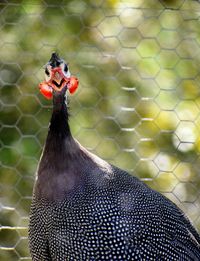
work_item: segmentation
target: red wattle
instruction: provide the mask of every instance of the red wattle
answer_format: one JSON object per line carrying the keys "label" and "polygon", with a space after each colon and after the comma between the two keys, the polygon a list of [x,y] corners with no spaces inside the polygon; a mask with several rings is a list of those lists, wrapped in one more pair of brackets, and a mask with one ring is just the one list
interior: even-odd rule
{"label": "red wattle", "polygon": [[78,88],[79,80],[75,77],[71,76],[73,77],[70,77],[70,80],[68,84],[68,89],[71,94],[73,94],[76,90]]}
{"label": "red wattle", "polygon": [[40,83],[39,86],[40,91],[45,98],[47,99],[51,99],[53,95],[52,90],[52,88],[48,85],[44,83]]}

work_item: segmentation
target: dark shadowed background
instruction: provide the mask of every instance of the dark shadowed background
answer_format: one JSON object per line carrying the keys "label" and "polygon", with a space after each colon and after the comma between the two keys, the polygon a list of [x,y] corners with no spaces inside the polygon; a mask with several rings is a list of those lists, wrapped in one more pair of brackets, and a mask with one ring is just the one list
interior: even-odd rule
{"label": "dark shadowed background", "polygon": [[200,61],[200,2],[191,0],[163,1],[147,0],[124,1],[120,0],[98,1],[86,0],[60,1],[59,5],[54,1],[12,1],[0,1],[0,102],[1,172],[0,176],[1,204],[0,260],[30,260],[27,239],[28,218],[35,172],[48,129],[48,124],[51,113],[51,101],[45,100],[39,92],[38,83],[44,80],[43,66],[49,59],[52,51],[57,51],[69,64],[71,72],[79,78],[80,84],[77,93],[70,98],[71,124],[73,135],[88,149],[111,163],[125,169],[174,201],[189,217],[200,232],[200,140],[199,136],[200,126],[200,74],[199,69]]}

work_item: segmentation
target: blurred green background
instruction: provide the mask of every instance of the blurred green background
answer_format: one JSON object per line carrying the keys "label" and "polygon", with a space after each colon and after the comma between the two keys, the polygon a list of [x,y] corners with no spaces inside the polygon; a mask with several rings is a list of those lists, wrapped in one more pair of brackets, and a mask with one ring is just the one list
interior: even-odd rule
{"label": "blurred green background", "polygon": [[70,65],[70,71],[80,79],[79,91],[70,100],[71,118],[70,122],[73,134],[86,148],[115,165],[125,169],[174,201],[189,217],[200,232],[200,140],[199,136],[200,122],[200,76],[199,72],[200,46],[200,3],[191,0],[161,1],[150,0],[146,1],[139,0],[129,1],[118,0],[102,1],[82,0],[62,1],[58,4],[54,1],[16,1],[0,1],[0,102],[1,172],[0,176],[1,202],[0,260],[30,260],[27,239],[27,225],[35,172],[48,129],[48,124],[51,113],[51,101],[47,101],[40,95],[37,86],[44,78],[43,66],[49,59],[52,51],[57,51]]}

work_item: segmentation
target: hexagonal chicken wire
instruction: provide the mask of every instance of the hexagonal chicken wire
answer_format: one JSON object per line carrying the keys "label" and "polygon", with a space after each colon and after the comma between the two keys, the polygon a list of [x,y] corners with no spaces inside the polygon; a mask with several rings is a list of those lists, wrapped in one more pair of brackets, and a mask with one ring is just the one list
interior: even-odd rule
{"label": "hexagonal chicken wire", "polygon": [[0,6],[0,21],[1,41],[0,45],[1,121],[0,133],[1,137],[1,170],[0,181],[2,193],[1,208],[1,235],[0,260],[30,260],[27,237],[27,225],[35,170],[46,136],[51,110],[51,103],[47,101],[39,94],[37,86],[44,76],[42,67],[47,61],[52,51],[58,50],[61,56],[69,61],[72,73],[80,78],[80,88],[76,95],[71,98],[71,125],[74,136],[87,148],[110,162],[129,171],[168,197],[184,210],[200,232],[200,220],[199,216],[200,206],[200,171],[200,141],[199,137],[200,125],[200,86],[199,63],[200,38],[199,23],[200,3],[194,0],[126,1],[92,1],[72,0],[59,2],[44,0],[16,2],[16,1],[1,1]]}

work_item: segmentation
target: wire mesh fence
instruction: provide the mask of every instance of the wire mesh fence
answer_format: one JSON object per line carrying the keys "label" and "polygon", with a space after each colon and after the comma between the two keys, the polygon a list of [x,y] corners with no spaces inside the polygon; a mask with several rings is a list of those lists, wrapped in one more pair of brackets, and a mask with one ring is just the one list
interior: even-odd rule
{"label": "wire mesh fence", "polygon": [[167,1],[140,0],[132,1],[91,1],[62,1],[58,4],[54,1],[0,1],[0,25],[1,39],[0,43],[1,123],[0,129],[1,143],[1,173],[0,177],[1,191],[1,205],[0,260],[30,260],[27,237],[27,228],[29,211],[36,167],[46,137],[49,119],[51,114],[51,102],[45,100],[38,92],[37,85],[44,77],[43,66],[49,58],[52,51],[57,50],[62,57],[69,62],[72,73],[80,78],[80,88],[76,95],[72,96],[70,104],[71,118],[70,122],[73,134],[85,147],[111,163],[125,169],[168,197],[178,205],[189,217],[200,232],[200,160],[199,156],[200,148],[199,130],[200,126],[200,76],[199,72],[200,46],[200,5],[198,1],[187,0]]}

